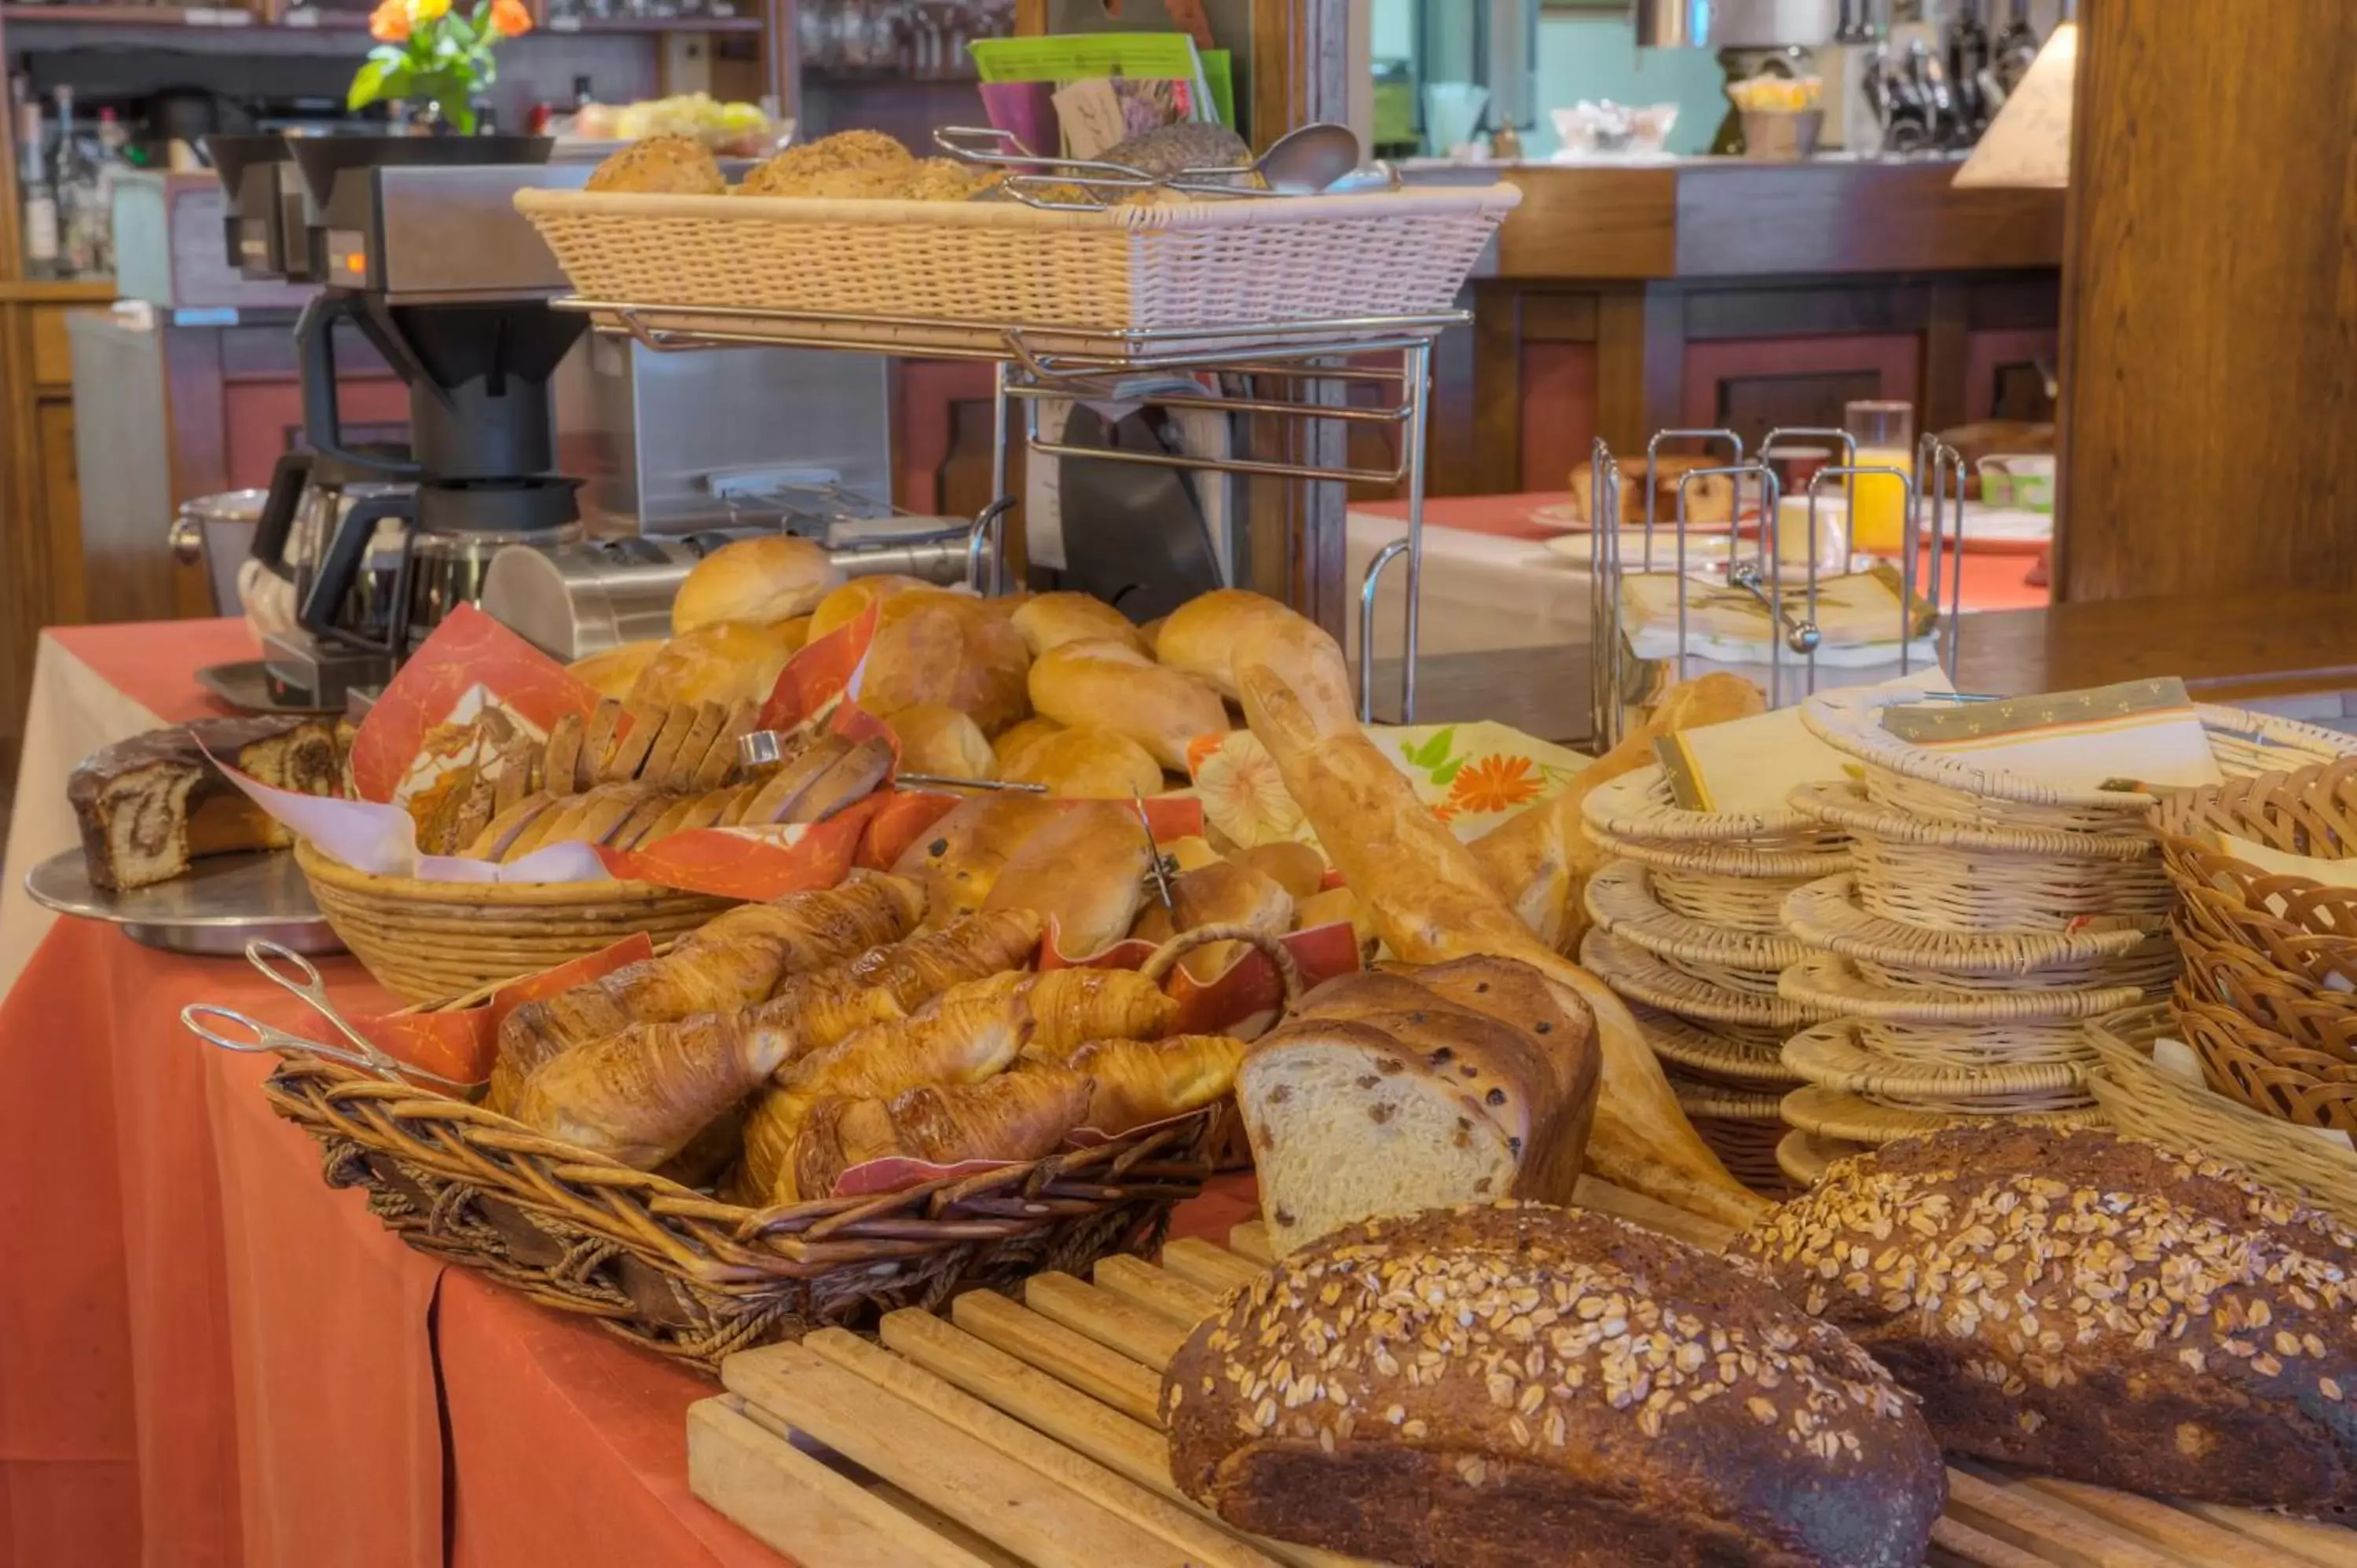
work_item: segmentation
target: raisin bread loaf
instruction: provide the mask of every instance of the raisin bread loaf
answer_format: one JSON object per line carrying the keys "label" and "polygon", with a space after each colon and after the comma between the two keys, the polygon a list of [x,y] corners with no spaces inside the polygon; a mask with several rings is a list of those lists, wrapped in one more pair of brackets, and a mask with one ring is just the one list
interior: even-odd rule
{"label": "raisin bread loaf", "polygon": [[1809,1194],[1770,1213],[1736,1242],[1737,1253],[1759,1260],[1798,1305],[1848,1331],[1921,1398],[1932,1430],[1946,1449],[2121,1489],[2312,1512],[2357,1506],[2357,1240],[2326,1216],[2267,1191],[2229,1167],[2111,1133],[1983,1124],[1898,1143],[1834,1166]]}
{"label": "raisin bread loaf", "polygon": [[1274,1246],[1283,1254],[1352,1220],[1509,1197],[1566,1201],[1577,1176],[1598,1079],[1590,1015],[1577,997],[1512,960],[1482,958],[1427,969],[1343,976],[1314,989],[1282,1026],[1253,1045],[1238,1075],[1237,1094]]}
{"label": "raisin bread loaf", "polygon": [[1798,1568],[1912,1568],[1945,1502],[1944,1469],[1914,1402],[1845,1336],[1807,1317],[1747,1270],[1601,1215],[1506,1203],[1354,1225],[1296,1253],[1237,1293],[1195,1333],[1168,1368],[1162,1392],[1175,1483],[1232,1524],[1250,1531],[1415,1568],[1745,1564]]}

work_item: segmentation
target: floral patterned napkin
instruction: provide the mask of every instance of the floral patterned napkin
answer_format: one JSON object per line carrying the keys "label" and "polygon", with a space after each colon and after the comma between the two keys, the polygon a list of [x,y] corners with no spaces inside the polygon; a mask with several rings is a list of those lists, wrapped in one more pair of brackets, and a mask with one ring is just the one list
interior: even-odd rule
{"label": "floral patterned napkin", "polygon": [[[1443,725],[1370,726],[1365,734],[1410,781],[1419,798],[1463,841],[1470,842],[1534,803],[1557,791],[1591,760],[1581,754],[1536,739],[1502,724],[1482,721]],[[1316,842],[1301,810],[1286,790],[1274,758],[1249,730],[1198,738],[1189,750],[1190,773],[1207,821],[1242,847],[1288,840]]]}

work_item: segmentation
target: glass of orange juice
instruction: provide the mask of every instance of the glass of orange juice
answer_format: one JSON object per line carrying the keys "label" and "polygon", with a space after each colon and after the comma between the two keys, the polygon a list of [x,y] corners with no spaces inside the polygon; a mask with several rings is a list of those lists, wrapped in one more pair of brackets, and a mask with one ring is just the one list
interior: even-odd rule
{"label": "glass of orange juice", "polygon": [[[1866,400],[1846,403],[1844,427],[1856,439],[1855,465],[1860,467],[1885,467],[1913,475],[1914,409],[1907,402]],[[1870,553],[1895,554],[1904,548],[1908,489],[1900,478],[1888,474],[1859,474],[1849,479],[1849,520],[1852,548]]]}

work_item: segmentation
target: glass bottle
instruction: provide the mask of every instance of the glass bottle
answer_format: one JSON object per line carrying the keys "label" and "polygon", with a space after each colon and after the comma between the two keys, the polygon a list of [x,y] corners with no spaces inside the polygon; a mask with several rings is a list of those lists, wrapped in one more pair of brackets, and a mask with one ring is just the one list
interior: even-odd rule
{"label": "glass bottle", "polygon": [[14,80],[16,118],[17,176],[24,274],[28,279],[44,280],[56,277],[59,266],[59,241],[58,207],[45,156],[45,132],[40,103],[30,91],[27,79],[20,75]]}
{"label": "glass bottle", "polygon": [[111,214],[99,209],[99,185],[96,166],[76,134],[73,120],[73,90],[61,83],[55,91],[59,120],[53,181],[59,210],[61,271],[72,278],[101,275],[104,237],[111,225]]}

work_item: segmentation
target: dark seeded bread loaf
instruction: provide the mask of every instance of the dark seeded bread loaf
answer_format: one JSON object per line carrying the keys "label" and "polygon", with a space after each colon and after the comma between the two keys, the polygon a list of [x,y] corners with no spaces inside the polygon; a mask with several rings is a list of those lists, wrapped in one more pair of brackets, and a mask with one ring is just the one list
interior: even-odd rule
{"label": "dark seeded bread loaf", "polygon": [[1176,1484],[1235,1526],[1262,1534],[1417,1568],[1772,1565],[1779,1568],[1900,1568],[1919,1563],[1945,1499],[1944,1470],[1914,1402],[1843,1335],[1805,1316],[1747,1270],[1598,1214],[1504,1203],[1352,1225],[1294,1254],[1230,1298],[1173,1359],[1162,1392]]}
{"label": "dark seeded bread loaf", "polygon": [[2231,1168],[2106,1133],[1984,1125],[1899,1143],[1833,1167],[1811,1193],[1771,1212],[1737,1241],[1736,1253],[1757,1259],[1798,1305],[1846,1330],[1922,1398],[1932,1428],[1945,1448],[2126,1490],[2318,1512],[2357,1506],[2357,1241],[2327,1217],[2266,1190]]}

